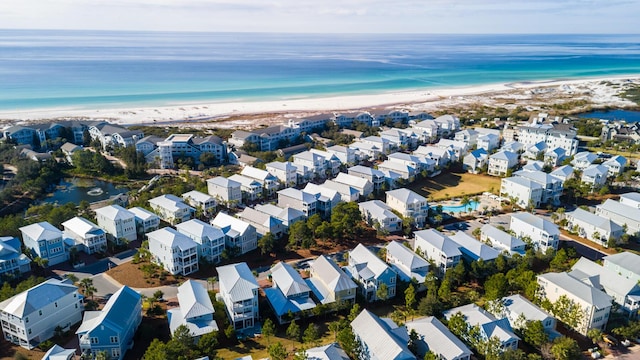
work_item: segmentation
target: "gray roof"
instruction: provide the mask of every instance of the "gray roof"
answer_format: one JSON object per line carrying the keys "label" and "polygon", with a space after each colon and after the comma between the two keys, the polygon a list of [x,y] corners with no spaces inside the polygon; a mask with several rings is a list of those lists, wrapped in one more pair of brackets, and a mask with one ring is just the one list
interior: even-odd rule
{"label": "gray roof", "polygon": [[352,171],[356,173],[372,176],[375,176],[384,177],[384,173],[378,170],[373,168],[360,165],[357,165],[352,167],[348,168],[349,173],[350,172]]}
{"label": "gray roof", "polygon": [[323,303],[332,301],[336,299],[330,298],[334,293],[346,290],[353,290],[357,288],[357,286],[349,276],[345,274],[343,270],[339,268],[335,262],[324,255],[320,255],[319,257],[310,263],[310,268],[312,269],[313,275],[310,279],[315,286],[313,287],[321,292],[323,296],[328,301],[323,301]]}
{"label": "gray roof", "polygon": [[566,214],[566,215],[595,226],[597,228],[606,230],[612,232],[621,231],[623,228],[619,225],[608,219],[584,210],[580,208],[573,211]]}
{"label": "gray roof", "polygon": [[606,256],[602,259],[606,262],[609,262],[620,267],[632,272],[636,274],[640,274],[640,255],[626,251],[620,253]]}
{"label": "gray roof", "polygon": [[438,355],[443,359],[448,360],[461,358],[466,356],[470,356],[474,353],[443,324],[436,318],[431,316],[405,323],[408,331],[415,330],[419,336],[421,341],[425,343],[428,351]]}
{"label": "gray roof", "polygon": [[55,279],[50,279],[18,294],[10,298],[0,302],[0,311],[10,314],[19,318],[23,318],[28,315],[62,298],[71,293],[75,292],[78,288],[69,282]]}
{"label": "gray roof", "polygon": [[518,219],[539,229],[542,229],[550,235],[559,235],[560,232],[557,226],[552,222],[527,212],[520,212],[516,213],[512,213],[510,217]]}
{"label": "gray roof", "polygon": [[155,218],[159,219],[159,217],[154,213],[146,209],[139,207],[133,207],[127,210],[129,211],[135,215],[135,217],[143,221],[146,220]]}
{"label": "gray roof", "polygon": [[177,296],[180,306],[181,312],[185,319],[196,318],[205,315],[214,313],[214,308],[208,293],[203,285],[193,280],[188,280],[179,286]]}
{"label": "gray roof", "polygon": [[187,236],[170,227],[165,227],[161,229],[156,230],[147,234],[149,241],[156,241],[165,246],[172,248],[178,248],[183,251],[189,249],[197,247],[197,243]]}
{"label": "gray roof", "polygon": [[613,300],[611,296],[600,290],[581,281],[565,272],[561,273],[549,273],[538,275],[538,277],[556,285],[558,287],[564,289],[564,291],[594,306],[598,309],[604,309],[611,306]]}
{"label": "gray roof", "polygon": [[285,171],[288,170],[296,170],[297,166],[290,162],[281,162],[275,161],[277,162],[273,162],[266,164],[266,168],[271,168]]}
{"label": "gray roof", "polygon": [[394,218],[398,219],[398,217],[391,209],[388,205],[383,202],[379,200],[372,200],[370,201],[362,202],[358,204],[361,210],[364,210],[370,214],[372,218],[377,219]]}
{"label": "gray roof", "polygon": [[607,174],[609,169],[605,166],[600,164],[593,164],[589,166],[583,171],[582,177],[586,177],[584,176],[594,177],[599,176],[597,175],[603,176]]}
{"label": "gray roof", "polygon": [[400,336],[396,330],[404,330],[406,335],[406,329],[399,329],[396,324],[389,320],[384,320],[369,311],[365,309],[350,323],[354,333],[357,335],[367,349],[371,359],[390,360],[415,360],[415,357],[408,348],[406,339]]}
{"label": "gray roof", "polygon": [[464,254],[470,257],[474,260],[482,259],[485,261],[489,261],[493,260],[498,257],[501,252],[479,241],[465,233],[461,231],[457,231],[453,236],[450,236],[450,239],[460,245],[460,251]]}
{"label": "gray roof", "polygon": [[[518,314],[515,318],[519,317],[520,313],[524,316],[527,321],[543,321],[549,318],[553,318],[548,313],[531,302],[519,294],[516,294],[502,298],[502,302],[505,307],[507,311],[513,314]],[[515,324],[510,324],[513,326]]]}
{"label": "gray roof", "polygon": [[96,209],[95,212],[111,220],[125,220],[130,219],[135,217],[135,215],[126,209],[118,205],[111,205]]}
{"label": "gray roof", "polygon": [[519,340],[518,336],[514,334],[508,321],[506,318],[501,319],[497,319],[491,314],[474,303],[462,306],[448,310],[443,313],[447,319],[459,312],[463,315],[467,323],[472,326],[478,325],[483,330],[487,337],[487,338],[496,337],[502,342],[507,342],[514,339]]}
{"label": "gray roof", "polygon": [[518,176],[512,176],[514,177],[504,178],[501,180],[504,182],[510,182],[532,189],[542,189],[543,187],[539,183],[527,178],[522,177]]}
{"label": "gray roof", "polygon": [[349,360],[349,358],[343,349],[336,343],[331,343],[323,346],[311,348],[305,351],[308,360]]}
{"label": "gray roof", "polygon": [[444,253],[448,257],[462,256],[458,244],[447,236],[434,229],[423,230],[414,232],[416,240],[414,244],[414,251],[419,244],[419,240],[424,241],[430,244]]}
{"label": "gray roof", "polygon": [[574,168],[569,165],[565,165],[557,168],[551,172],[551,175],[558,177],[565,177],[565,178],[573,174]]}
{"label": "gray roof", "polygon": [[387,196],[391,196],[397,199],[401,202],[407,204],[417,203],[421,202],[425,202],[428,200],[422,196],[411,190],[404,188],[401,188],[385,192]]}
{"label": "gray roof", "polygon": [[218,239],[223,238],[224,234],[221,229],[217,228],[198,219],[192,219],[185,222],[180,223],[175,226],[179,232],[188,236],[189,235],[203,239],[207,238],[212,241]]}
{"label": "gray roof", "polygon": [[271,268],[271,272],[272,280],[286,297],[293,296],[298,294],[310,292],[310,289],[299,273],[289,264],[282,262],[278,262],[275,266]]}
{"label": "gray roof", "polygon": [[545,187],[549,184],[557,183],[562,181],[561,179],[554,176],[546,173],[542,171],[531,171],[521,170],[514,173],[514,175],[519,177],[523,177],[538,183]]}
{"label": "gray roof", "polygon": [[505,160],[509,162],[518,160],[518,154],[514,153],[515,152],[506,151],[502,150],[490,156],[490,159],[503,160]]}
{"label": "gray roof", "polygon": [[316,201],[316,200],[315,196],[305,191],[293,188],[285,188],[285,189],[278,191],[278,195],[280,195],[288,197],[305,202],[305,203],[310,204]]}
{"label": "gray roof", "polygon": [[149,203],[153,205],[158,206],[171,211],[175,211],[183,209],[190,209],[190,211],[195,212],[194,208],[184,203],[183,199],[171,194],[166,194],[150,199]]}
{"label": "gray roof", "polygon": [[525,245],[524,241],[509,234],[489,224],[484,224],[481,229],[481,232],[491,239],[492,241],[496,241],[502,244],[506,247],[510,249],[517,248]]}
{"label": "gray roof", "polygon": [[62,223],[65,229],[83,237],[85,239],[89,233],[94,235],[99,234],[103,234],[106,232],[95,224],[88,220],[84,218],[77,216],[73,218]]}
{"label": "gray roof", "polygon": [[35,240],[49,240],[61,237],[63,232],[61,231],[46,221],[37,223],[19,228],[22,233],[27,235],[31,238]]}
{"label": "gray roof", "polygon": [[259,286],[253,274],[245,262],[233,264],[215,268],[218,272],[219,280],[227,290],[234,301],[240,301],[254,298],[253,291],[259,289]]}
{"label": "gray roof", "polygon": [[573,265],[572,270],[569,274],[583,281],[584,281],[584,277],[580,275],[583,274],[589,277],[598,276],[599,283],[604,289],[604,291],[611,295],[618,294],[624,296],[632,294],[640,295],[640,287],[636,281],[624,277],[613,270],[599,265],[596,263],[583,257],[580,259]]}
{"label": "gray roof", "polygon": [[611,199],[607,199],[604,203],[596,206],[597,207],[616,214],[623,217],[637,221],[640,219],[640,209],[627,205]]}
{"label": "gray roof", "polygon": [[362,244],[358,244],[354,249],[349,252],[349,256],[350,262],[359,265],[365,265],[363,266],[356,266],[360,275],[367,274],[367,276],[360,276],[363,278],[371,278],[369,277],[377,278],[383,274],[388,269],[390,269],[387,264]]}
{"label": "gray roof", "polygon": [[410,249],[399,242],[395,241],[391,241],[386,245],[387,254],[391,254],[409,269],[415,269],[419,268],[428,267],[429,263]]}
{"label": "gray roof", "polygon": [[239,187],[242,185],[238,182],[221,176],[218,176],[218,177],[207,179],[207,183],[210,183],[218,186],[230,188],[231,187]]}

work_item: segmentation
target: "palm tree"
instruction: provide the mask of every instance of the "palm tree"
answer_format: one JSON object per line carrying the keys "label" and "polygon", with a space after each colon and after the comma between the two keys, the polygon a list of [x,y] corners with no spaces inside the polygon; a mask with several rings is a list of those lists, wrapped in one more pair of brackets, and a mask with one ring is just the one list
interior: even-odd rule
{"label": "palm tree", "polygon": [[97,290],[93,285],[93,280],[90,278],[84,278],[80,280],[79,285],[79,286],[82,290],[84,296],[87,297],[91,297],[91,299],[93,299],[93,295]]}
{"label": "palm tree", "polygon": [[471,202],[468,196],[464,196],[462,199],[461,204],[463,207],[463,212],[465,212],[467,208],[467,207]]}
{"label": "palm tree", "polygon": [[210,291],[214,291],[215,287],[215,282],[217,282],[217,277],[213,276],[215,277],[211,277],[207,278],[207,284],[211,286],[211,287]]}

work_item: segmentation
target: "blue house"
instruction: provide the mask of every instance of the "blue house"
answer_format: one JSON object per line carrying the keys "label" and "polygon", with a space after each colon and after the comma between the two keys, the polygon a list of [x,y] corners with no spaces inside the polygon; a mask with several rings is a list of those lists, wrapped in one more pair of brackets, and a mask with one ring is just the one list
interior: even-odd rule
{"label": "blue house", "polygon": [[133,347],[133,337],[142,319],[142,302],[141,295],[127,286],[122,286],[109,300],[101,311],[86,311],[81,325],[76,332],[82,353],[90,353],[94,355],[105,350],[111,359],[123,360],[127,350]]}
{"label": "blue house", "polygon": [[67,255],[63,241],[63,232],[47,222],[40,222],[26,226],[20,228],[24,245],[30,251],[32,255],[48,260],[48,266],[55,265],[67,260]]}
{"label": "blue house", "polygon": [[284,262],[280,262],[271,269],[271,278],[273,287],[265,289],[265,294],[278,319],[280,324],[290,322],[294,318],[289,318],[287,314],[292,314],[295,318],[299,318],[301,313],[312,309],[317,305],[310,297],[311,290],[300,274],[290,265]]}
{"label": "blue house", "polygon": [[349,252],[348,261],[348,265],[345,269],[359,285],[367,302],[379,300],[377,292],[379,287],[384,283],[387,288],[387,300],[396,296],[396,290],[397,274],[386,263],[364,246],[358,243],[358,246]]}

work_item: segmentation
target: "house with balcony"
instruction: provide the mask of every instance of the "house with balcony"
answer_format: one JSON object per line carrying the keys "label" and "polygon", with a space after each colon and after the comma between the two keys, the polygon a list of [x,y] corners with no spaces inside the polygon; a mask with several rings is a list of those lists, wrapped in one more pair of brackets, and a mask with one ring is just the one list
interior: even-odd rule
{"label": "house with balcony", "polygon": [[520,294],[515,294],[501,299],[502,306],[500,313],[492,314],[499,318],[506,318],[511,326],[512,329],[517,329],[521,330],[527,326],[527,322],[534,321],[539,321],[542,323],[544,330],[552,340],[561,335],[555,330],[556,324],[556,319],[545,311],[531,302]]}
{"label": "house with balcony", "polygon": [[525,177],[513,176],[515,177],[503,178],[501,181],[500,195],[503,197],[508,198],[510,202],[513,201],[521,208],[525,208],[532,206],[535,208],[540,206],[544,189],[540,184]]}
{"label": "house with balcony", "polygon": [[417,281],[418,285],[417,291],[425,290],[424,283],[429,271],[429,264],[426,260],[419,256],[408,247],[401,243],[396,241],[391,241],[385,246],[386,252],[386,261],[398,275],[402,281],[407,282]]}
{"label": "house with balcony", "polygon": [[241,170],[241,175],[247,177],[251,178],[261,183],[262,186],[265,191],[267,196],[271,196],[275,193],[279,186],[278,179],[272,174],[265,170],[259,169],[252,166],[246,166]]}
{"label": "house with balcony", "polygon": [[163,220],[173,225],[189,220],[195,212],[195,208],[188,205],[183,202],[183,199],[171,194],[166,194],[150,199],[149,204],[153,211]]}
{"label": "house with balcony", "polygon": [[88,132],[92,139],[100,142],[103,149],[107,149],[109,147],[122,147],[135,146],[136,142],[144,137],[143,132],[138,130],[130,130],[124,127],[107,123],[108,122],[99,122],[101,123],[94,124],[88,127]]}
{"label": "house with balcony", "polygon": [[432,159],[435,163],[435,167],[444,167],[453,161],[454,155],[453,150],[445,148],[441,148],[434,146],[420,146],[412,152],[413,155],[422,156],[426,158]]}
{"label": "house with balcony", "polygon": [[349,145],[349,147],[355,149],[356,153],[356,157],[360,160],[378,160],[383,152],[381,148],[377,144],[371,143],[367,143],[359,141],[355,141]]}
{"label": "house with balcony", "polygon": [[186,193],[182,194],[182,198],[185,203],[196,209],[200,209],[204,215],[210,215],[214,213],[217,207],[217,203],[214,197],[208,194],[203,193],[195,190],[193,190]]}
{"label": "house with balcony", "polygon": [[489,156],[488,167],[488,174],[495,176],[505,176],[508,174],[509,170],[514,168],[518,164],[519,158],[518,154],[508,151],[502,150],[498,152]]}
{"label": "house with balcony", "polygon": [[396,153],[389,154],[387,158],[390,161],[399,163],[410,167],[416,169],[416,172],[426,171],[427,173],[431,173],[435,170],[436,162],[430,158],[425,156],[408,154],[400,152],[394,152]]}
{"label": "house with balcony", "polygon": [[418,136],[421,143],[431,143],[435,141],[439,136],[438,131],[438,125],[433,119],[424,120],[413,124],[411,126],[414,131]]}
{"label": "house with balcony", "polygon": [[551,175],[563,181],[563,183],[567,181],[569,179],[573,178],[574,170],[570,165],[565,165],[557,168],[553,170],[550,174]]}
{"label": "house with balcony", "polygon": [[459,118],[453,115],[446,114],[448,115],[443,115],[438,117],[432,120],[438,125],[438,135],[441,136],[446,137],[460,129],[460,122]]}
{"label": "house with balcony", "polygon": [[552,167],[555,167],[561,164],[566,157],[565,154],[566,153],[564,149],[559,147],[555,147],[557,148],[550,149],[545,152],[544,157],[544,163]]}
{"label": "house with balcony", "polygon": [[637,283],[640,281],[640,255],[635,254],[627,251],[603,257],[603,266],[619,274],[625,278],[630,279]]}
{"label": "house with balcony", "polygon": [[240,184],[242,199],[246,201],[255,201],[263,197],[263,187],[261,183],[255,179],[238,174],[234,174],[228,178],[230,180]]}
{"label": "house with balcony", "polygon": [[615,177],[623,173],[627,163],[627,159],[620,155],[616,155],[601,164],[606,167],[607,167],[608,171],[608,177]]}
{"label": "house with balcony", "polygon": [[[319,178],[325,178],[334,172],[334,166],[333,168],[332,158],[337,162],[339,162],[338,158],[332,155],[332,157],[328,159],[324,156],[320,154],[309,151],[306,151],[293,155],[293,165],[295,165],[299,174],[305,177],[306,173],[301,173],[301,170],[305,169],[309,169],[308,171],[310,179]],[[338,167],[339,170],[339,163]]]}
{"label": "house with balcony", "polygon": [[600,188],[606,184],[608,173],[608,169],[606,166],[599,164],[593,164],[584,169],[582,173],[581,180],[583,183],[588,185],[591,187],[592,191]]}
{"label": "house with balcony", "polygon": [[229,247],[238,248],[240,254],[244,254],[257,248],[257,232],[254,226],[246,222],[222,212],[219,212],[213,220],[211,220],[211,225],[222,230],[225,235],[225,244],[227,248]]}
{"label": "house with balcony", "polygon": [[471,148],[475,146],[477,142],[477,138],[480,136],[479,132],[473,129],[467,129],[456,132],[454,135],[454,140],[466,143],[469,148]]}
{"label": "house with balcony", "polygon": [[380,318],[376,315],[365,309],[351,322],[351,327],[354,335],[361,346],[361,359],[410,360],[416,360],[415,355],[408,349],[409,336],[406,328],[400,327],[392,320],[388,318]]}
{"label": "house with balcony", "polygon": [[575,154],[573,159],[570,164],[577,170],[581,171],[585,169],[594,163],[599,157],[595,154],[590,152],[585,151],[579,152]]}
{"label": "house with balcony", "polygon": [[394,210],[400,213],[404,217],[413,218],[417,227],[423,227],[426,221],[428,215],[429,207],[427,199],[411,190],[404,188],[399,188],[399,189],[388,191],[386,193],[386,204],[390,206]]}
{"label": "house with balcony", "polygon": [[[328,186],[323,186],[326,184],[316,185],[318,184],[309,183],[305,187],[302,192],[313,195],[316,199],[316,213],[320,214],[325,219],[330,217],[332,210],[342,201],[342,194],[337,190]],[[356,189],[349,188],[351,192]]]}
{"label": "house with balcony", "polygon": [[614,302],[632,318],[638,318],[640,307],[640,286],[636,281],[626,278],[612,269],[604,267],[588,259],[582,257],[571,267],[573,268],[568,274],[582,281],[589,281],[593,286],[602,290],[607,294],[612,297]]}
{"label": "house with balcony", "polygon": [[417,353],[422,359],[428,351],[443,360],[470,360],[473,352],[443,324],[436,317],[430,316],[410,321],[405,324],[408,332],[415,331],[418,336],[417,347]]}
{"label": "house with balcony", "polygon": [[488,133],[486,134],[482,134],[478,136],[476,145],[478,149],[483,149],[488,152],[490,152],[499,147],[500,142],[500,138],[499,134]]}
{"label": "house with balcony", "polygon": [[167,320],[169,324],[170,333],[174,334],[177,328],[182,325],[186,326],[194,340],[197,343],[202,335],[220,330],[214,318],[214,308],[206,288],[200,283],[193,280],[187,280],[178,287],[177,295],[179,307],[174,308],[167,310]]}
{"label": "house with balcony", "polygon": [[474,238],[462,231],[456,231],[458,232],[448,237],[459,245],[459,249],[462,254],[462,256],[470,262],[482,260],[486,263],[495,260],[501,252]]}
{"label": "house with balcony", "polygon": [[309,271],[310,277],[305,280],[317,301],[323,304],[327,304],[336,303],[340,304],[345,303],[354,303],[358,286],[353,281],[334,261],[325,255],[321,255],[310,263]]}
{"label": "house with balcony", "polygon": [[365,111],[361,111],[359,112],[342,112],[334,114],[333,120],[335,124],[341,127],[349,127],[355,123],[353,122],[357,122],[371,126],[379,126],[379,124],[373,125],[375,120],[369,112]]}
{"label": "house with balcony", "polygon": [[550,221],[527,212],[520,212],[511,214],[510,227],[516,234],[519,238],[527,237],[530,239],[534,248],[545,253],[550,248],[556,250],[558,249],[560,232],[557,225]]}
{"label": "house with balcony", "polygon": [[444,275],[447,269],[455,267],[461,260],[462,254],[457,243],[445,235],[434,229],[428,229],[414,232],[415,239],[413,249],[415,253],[427,260],[433,261],[440,275]]}
{"label": "house with balcony", "polygon": [[31,261],[21,250],[22,245],[19,239],[14,237],[0,237],[0,277],[19,277],[20,275],[30,271],[30,267]]}
{"label": "house with balcony", "polygon": [[377,169],[385,173],[392,172],[398,174],[400,178],[404,180],[409,182],[413,182],[419,170],[411,166],[403,163],[390,160],[385,160],[377,165]]}
{"label": "house with balcony", "polygon": [[137,232],[135,216],[133,213],[118,205],[110,205],[95,210],[98,225],[106,231],[110,235],[111,239],[107,239],[120,244],[120,239],[125,239],[128,241],[133,241],[137,239]]}
{"label": "house with balcony", "polygon": [[523,154],[523,158],[530,160],[536,160],[540,159],[540,160],[544,159],[545,154],[548,149],[548,145],[545,142],[541,141],[536,143],[528,145],[525,144],[526,148]]}
{"label": "house with balcony", "polygon": [[222,202],[228,206],[234,206],[242,202],[242,195],[241,184],[233,180],[219,176],[207,180],[208,191],[209,195],[213,196],[218,202]]}
{"label": "house with balcony", "polygon": [[333,181],[344,184],[357,189],[361,197],[366,197],[372,193],[374,189],[372,182],[365,178],[347,174],[348,173],[339,173]]}
{"label": "house with balcony", "polygon": [[608,198],[604,203],[596,206],[595,214],[610,220],[625,228],[626,225],[626,233],[633,236],[640,233],[640,208],[628,205],[628,202],[622,203]]}
{"label": "house with balcony", "polygon": [[188,237],[196,243],[198,257],[210,263],[216,263],[220,262],[222,254],[225,248],[225,235],[222,230],[197,219],[193,219],[176,225],[176,230],[180,233]]}
{"label": "house with balcony", "polygon": [[123,286],[111,296],[102,310],[98,311],[85,311],[82,323],[76,332],[79,340],[80,349],[83,354],[91,354],[95,356],[100,352],[106,351],[110,359],[123,360],[128,349],[132,348],[136,331],[142,320],[142,299],[140,294],[127,286]]}
{"label": "house with balcony", "polygon": [[[136,149],[141,149],[146,152],[145,157],[148,163],[156,162],[163,169],[175,168],[175,159],[187,157],[192,159],[195,164],[200,164],[200,159],[203,154],[212,154],[216,164],[224,164],[227,160],[227,144],[220,138],[214,135],[203,137],[190,134],[171,134],[166,139],[144,138],[136,142]],[[152,151],[148,151],[151,147]]]}
{"label": "house with balcony", "polygon": [[106,232],[95,224],[84,218],[77,216],[62,223],[64,230],[64,236],[69,239],[71,239],[78,248],[88,254],[92,254],[98,252],[104,252],[107,248]]}
{"label": "house with balcony", "polygon": [[298,210],[303,212],[305,216],[309,217],[316,213],[316,208],[317,200],[315,196],[305,191],[293,188],[285,188],[285,189],[278,191],[278,207],[290,207]]}
{"label": "house with balcony", "polygon": [[396,286],[397,274],[377,256],[362,244],[358,244],[353,250],[349,251],[348,264],[345,270],[358,284],[366,301],[371,302],[379,300],[377,292],[380,287],[383,283],[387,288],[387,293],[386,300],[396,296]]}
{"label": "house with balcony", "polygon": [[279,220],[284,228],[284,232],[287,233],[289,227],[298,221],[304,220],[306,217],[302,211],[288,207],[282,208],[272,204],[257,204],[254,208],[255,210],[265,214],[267,214],[276,219]]}
{"label": "house with balcony", "polygon": [[489,224],[482,225],[481,231],[480,240],[497,250],[501,252],[506,252],[511,255],[517,253],[524,256],[526,249],[526,243],[518,238]]}
{"label": "house with balcony", "polygon": [[566,213],[565,217],[567,220],[567,229],[575,232],[580,236],[596,243],[601,246],[608,247],[610,238],[616,241],[624,234],[624,228],[611,220],[592,213],[577,207],[576,210]]}
{"label": "house with balcony", "polygon": [[354,176],[366,179],[372,183],[374,191],[378,191],[382,189],[384,184],[386,180],[385,176],[383,172],[366,166],[356,165],[348,168],[348,174]]}
{"label": "house with balcony", "polygon": [[402,221],[392,210],[387,204],[379,200],[372,200],[370,201],[362,202],[358,204],[360,211],[365,222],[377,230],[391,232],[402,231]]}
{"label": "house with balcony", "polygon": [[170,227],[166,227],[147,234],[152,261],[159,265],[164,269],[173,275],[188,275],[199,270],[199,259],[197,243],[187,236]]}
{"label": "house with balcony", "polygon": [[447,139],[441,139],[434,145],[437,147],[443,149],[451,150],[454,156],[450,159],[454,162],[460,161],[465,156],[469,149],[469,147],[466,143],[459,141]]}
{"label": "house with balcony", "polygon": [[341,200],[345,202],[357,202],[360,197],[360,191],[354,186],[349,185],[344,183],[333,180],[327,180],[319,186],[336,191],[340,194]]}
{"label": "house with balcony", "polygon": [[259,319],[258,298],[258,292],[260,288],[253,274],[245,262],[218,267],[216,268],[219,280],[219,292],[217,295],[218,299],[224,302],[226,311],[232,325],[236,331],[253,328]]}
{"label": "house with balcony", "polygon": [[354,165],[358,162],[357,153],[356,149],[349,146],[334,145],[334,146],[327,147],[326,151],[331,154],[335,156],[339,159],[342,164],[350,165]]}
{"label": "house with balcony", "polygon": [[541,203],[545,204],[560,205],[560,197],[563,192],[563,186],[564,182],[561,179],[554,176],[538,170],[531,171],[525,170],[514,172],[514,176],[527,179],[539,184],[543,189],[540,201]]}
{"label": "house with balcony", "polygon": [[[392,150],[396,150],[396,148],[392,142],[389,139],[378,136],[368,136],[368,137],[357,139],[356,143],[369,144],[367,145],[374,146],[379,149],[382,154],[389,154]],[[358,146],[360,145],[355,145]]]}
{"label": "house with balcony", "polygon": [[480,337],[481,341],[485,342],[492,338],[496,337],[500,342],[500,350],[505,351],[511,349],[517,349],[520,338],[514,333],[509,322],[506,318],[498,319],[474,303],[446,310],[443,314],[446,319],[450,320],[452,316],[461,313],[466,323],[471,327],[477,326],[480,331]]}
{"label": "house with balcony", "polygon": [[53,337],[58,326],[67,331],[75,324],[82,320],[83,303],[77,287],[67,280],[48,279],[42,283],[0,302],[0,321],[5,340],[27,349],[32,349],[41,343]]}
{"label": "house with balcony", "polygon": [[279,262],[271,268],[271,277],[272,287],[264,289],[265,294],[269,303],[275,314],[279,323],[284,324],[300,318],[315,307],[316,303],[310,298],[311,289],[303,279],[301,275],[289,264],[283,262]]}
{"label": "house with balcony", "polygon": [[48,261],[48,266],[56,265],[67,260],[68,255],[63,242],[63,232],[47,222],[40,222],[19,228],[22,234],[22,241],[26,249],[30,252],[33,257],[39,257]]}
{"label": "house with balcony", "polygon": [[571,328],[585,337],[589,329],[599,329],[605,331],[611,309],[613,298],[597,287],[593,286],[591,281],[582,281],[564,272],[562,273],[549,273],[538,275],[537,280],[539,287],[539,293],[542,299],[545,299],[553,303],[563,296],[581,308],[583,315],[581,321]]}
{"label": "house with balcony", "polygon": [[158,229],[160,224],[160,218],[154,213],[150,211],[140,207],[133,207],[127,210],[134,214],[137,231],[138,234],[144,234]]}
{"label": "house with balcony", "polygon": [[470,153],[464,156],[463,161],[463,169],[469,172],[474,173],[478,173],[486,165],[488,165],[489,153],[488,155],[487,151],[481,148],[470,152]]}
{"label": "house with balcony", "polygon": [[261,237],[268,233],[270,233],[277,238],[282,237],[286,232],[286,228],[278,218],[267,213],[261,212],[252,208],[247,207],[241,212],[236,215],[241,220],[255,227],[258,236]]}
{"label": "house with balcony", "polygon": [[406,133],[399,129],[390,128],[390,129],[381,131],[379,135],[384,139],[389,140],[391,147],[396,149],[405,148],[409,148],[409,138]]}
{"label": "house with balcony", "polygon": [[293,163],[286,161],[288,162],[273,162],[266,164],[266,169],[270,174],[276,178],[283,187],[291,187],[297,185],[298,183],[297,167]]}
{"label": "house with balcony", "polygon": [[517,141],[507,141],[509,142],[505,142],[501,147],[500,150],[512,152],[518,154],[522,154],[525,150],[525,145]]}

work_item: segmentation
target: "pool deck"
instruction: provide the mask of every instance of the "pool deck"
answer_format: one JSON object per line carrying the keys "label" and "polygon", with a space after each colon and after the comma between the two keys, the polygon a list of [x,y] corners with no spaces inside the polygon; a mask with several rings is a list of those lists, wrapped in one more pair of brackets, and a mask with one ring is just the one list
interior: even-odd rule
{"label": "pool deck", "polygon": [[[478,195],[478,203],[476,207],[471,211],[482,211],[485,205],[489,209],[495,208],[496,209],[500,209],[500,203],[497,199],[492,198],[488,195]],[[431,203],[430,206],[432,208],[442,205],[444,207],[462,207],[461,199],[453,199],[439,202]],[[452,212],[443,208],[443,213]],[[454,213],[463,212],[467,212],[461,210],[459,211],[453,211]],[[471,198],[472,200],[475,196]]]}

